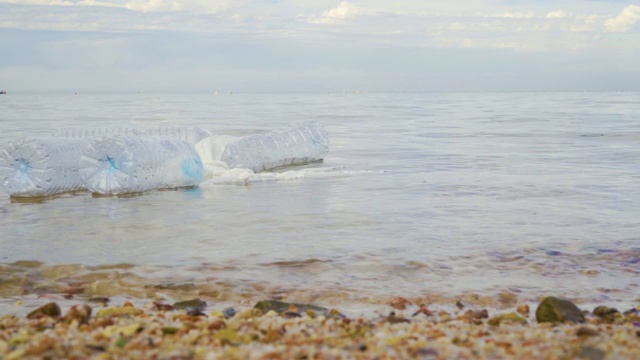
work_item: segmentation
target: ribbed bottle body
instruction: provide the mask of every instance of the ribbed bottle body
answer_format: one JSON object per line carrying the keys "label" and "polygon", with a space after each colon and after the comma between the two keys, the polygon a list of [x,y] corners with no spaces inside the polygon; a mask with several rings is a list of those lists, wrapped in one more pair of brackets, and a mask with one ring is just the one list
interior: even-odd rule
{"label": "ribbed bottle body", "polygon": [[204,172],[200,158],[191,145],[184,141],[172,138],[150,137],[143,137],[124,135],[99,138],[90,141],[81,158],[80,175],[85,185],[90,192],[101,194],[117,194],[141,192],[155,189],[175,187],[196,186],[202,181]]}
{"label": "ribbed bottle body", "polygon": [[130,127],[82,128],[70,128],[55,130],[54,135],[59,136],[77,138],[95,138],[109,136],[129,135],[138,136],[143,138],[148,137],[154,137],[173,138],[181,140],[193,145],[206,138],[212,135],[208,131],[197,127],[177,126],[159,126],[155,127],[144,128]]}
{"label": "ribbed bottle body", "polygon": [[221,160],[227,163],[230,168],[247,168],[257,172],[271,169],[281,166],[303,164],[320,160],[329,152],[329,136],[326,130],[316,122],[307,122],[290,126],[284,129],[263,134],[256,134],[247,136],[227,145],[222,155]]}
{"label": "ribbed bottle body", "polygon": [[0,185],[9,195],[17,197],[26,197],[45,196],[72,191],[81,190],[85,187],[79,174],[79,163],[84,147],[89,143],[86,139],[54,137],[40,138],[24,139],[6,144],[0,153]]}

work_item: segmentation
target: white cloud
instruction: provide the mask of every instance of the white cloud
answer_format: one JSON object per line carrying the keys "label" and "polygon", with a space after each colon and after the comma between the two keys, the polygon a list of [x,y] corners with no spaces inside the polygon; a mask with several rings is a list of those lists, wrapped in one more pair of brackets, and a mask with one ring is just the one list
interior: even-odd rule
{"label": "white cloud", "polygon": [[567,13],[565,11],[561,10],[550,11],[546,16],[546,19],[561,19],[566,17],[567,15]]}
{"label": "white cloud", "polygon": [[634,5],[630,5],[625,7],[619,15],[614,18],[608,19],[605,23],[605,28],[610,31],[615,32],[624,32],[628,31],[631,26],[640,20],[640,6]]}
{"label": "white cloud", "polygon": [[506,13],[495,15],[492,17],[502,18],[523,19],[530,19],[535,17],[535,13],[531,12],[521,13],[523,12],[506,12]]}
{"label": "white cloud", "polygon": [[194,0],[182,0],[178,1],[170,0],[118,0],[110,1],[88,0],[0,0],[0,4],[4,3],[7,4],[41,6],[67,6],[90,7],[120,8],[142,12],[180,12],[184,11],[200,13],[214,13],[226,8],[229,5],[224,1]]}
{"label": "white cloud", "polygon": [[323,12],[320,16],[312,15],[314,16],[309,17],[308,22],[314,24],[329,24],[342,23],[346,20],[352,18],[357,14],[358,10],[356,6],[348,2],[343,1],[336,7]]}

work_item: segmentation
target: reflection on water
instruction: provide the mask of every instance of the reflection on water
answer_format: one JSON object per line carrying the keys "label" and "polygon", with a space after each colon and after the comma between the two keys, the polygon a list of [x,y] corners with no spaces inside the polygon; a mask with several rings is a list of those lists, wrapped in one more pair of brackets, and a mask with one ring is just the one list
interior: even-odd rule
{"label": "reflection on water", "polygon": [[306,301],[379,303],[396,294],[446,302],[469,293],[499,305],[500,294],[507,291],[527,300],[550,293],[588,302],[633,302],[638,294],[640,193],[637,159],[640,152],[640,93],[563,94],[365,94],[237,95],[226,97],[207,95],[86,95],[70,98],[63,95],[14,95],[0,102],[0,143],[27,134],[46,134],[55,127],[187,125],[203,127],[215,134],[244,135],[311,118],[325,124],[331,135],[331,152],[322,164],[277,170],[287,175],[269,173],[247,180],[219,179],[197,189],[157,191],[123,197],[97,197],[83,192],[33,200],[0,198],[0,298],[62,294],[68,287],[82,287],[83,295],[153,297],[158,293],[177,298],[196,296],[234,303],[266,297],[286,297]]}

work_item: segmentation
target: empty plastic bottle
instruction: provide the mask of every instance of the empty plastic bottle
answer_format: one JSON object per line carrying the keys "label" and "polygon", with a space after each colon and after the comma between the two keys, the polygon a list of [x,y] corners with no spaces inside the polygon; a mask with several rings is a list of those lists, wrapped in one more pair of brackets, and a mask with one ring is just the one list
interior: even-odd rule
{"label": "empty plastic bottle", "polygon": [[75,138],[95,138],[116,135],[131,135],[140,136],[144,134],[143,130],[139,128],[121,127],[113,127],[103,128],[90,127],[86,128],[66,128],[54,130],[53,133],[56,136]]}
{"label": "empty plastic bottle", "polygon": [[52,138],[42,138],[24,139],[6,144],[0,152],[0,185],[9,195],[17,197],[25,197],[46,196],[71,191],[82,190],[84,185],[79,173],[79,162],[84,147],[88,144],[88,140],[84,139]]}
{"label": "empty plastic bottle", "polygon": [[87,189],[94,193],[105,194],[117,194],[148,191],[153,189],[196,186],[201,182],[204,176],[204,169],[200,158],[191,145],[184,141],[172,138],[144,137],[122,135],[105,137],[91,140],[81,157],[80,175]]}
{"label": "empty plastic bottle", "polygon": [[144,128],[143,133],[150,136],[174,138],[181,140],[193,145],[201,141],[202,140],[211,136],[209,131],[196,127],[163,126],[160,127]]}
{"label": "empty plastic bottle", "polygon": [[329,137],[327,132],[322,126],[315,122],[307,122],[295,125],[291,125],[284,129],[263,134],[249,135],[227,145],[220,159],[227,163],[229,167],[238,168],[247,168],[257,172],[287,165],[298,165],[322,160],[329,150]]}
{"label": "empty plastic bottle", "polygon": [[116,135],[132,135],[142,137],[158,137],[173,138],[181,140],[193,145],[212,135],[206,130],[196,127],[164,126],[147,128],[122,127],[102,128],[72,128],[57,130],[53,134],[64,137],[83,138],[93,138]]}

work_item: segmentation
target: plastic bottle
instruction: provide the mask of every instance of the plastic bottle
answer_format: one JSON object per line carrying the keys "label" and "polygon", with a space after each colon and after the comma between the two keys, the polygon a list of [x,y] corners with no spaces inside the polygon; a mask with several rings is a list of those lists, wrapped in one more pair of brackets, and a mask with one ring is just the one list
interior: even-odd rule
{"label": "plastic bottle", "polygon": [[84,147],[88,144],[88,140],[84,139],[58,138],[52,137],[48,138],[40,138],[24,139],[6,144],[0,152],[0,186],[10,195],[16,197],[25,197],[46,196],[71,191],[82,190],[84,185],[79,174],[79,162]]}
{"label": "plastic bottle", "polygon": [[295,125],[291,125],[284,129],[263,134],[249,135],[227,145],[220,159],[227,163],[230,168],[247,168],[257,172],[287,165],[299,165],[321,160],[329,152],[329,137],[327,132],[322,126],[315,122],[307,122]]}
{"label": "plastic bottle", "polygon": [[191,145],[184,141],[172,138],[150,137],[142,137],[126,135],[99,138],[91,140],[83,153],[80,168],[80,175],[87,189],[97,194],[118,194],[148,191],[153,189],[196,186],[202,181],[204,174],[204,169],[200,158]]}
{"label": "plastic bottle", "polygon": [[158,127],[146,128],[143,130],[143,134],[156,137],[165,137],[178,139],[186,142],[192,145],[194,145],[202,140],[211,136],[209,131],[196,127],[163,126],[165,127]]}
{"label": "plastic bottle", "polygon": [[320,160],[329,152],[329,138],[325,129],[315,122],[308,122],[296,125],[291,125],[287,128],[265,134],[260,134],[248,136],[233,144],[228,145],[222,158],[231,167],[238,167],[249,168],[257,172],[281,166],[303,164]]}
{"label": "plastic bottle", "polygon": [[157,126],[159,127],[143,128],[120,127],[106,128],[72,128],[57,130],[53,133],[58,136],[78,138],[93,138],[116,135],[132,135],[142,137],[156,137],[173,138],[181,140],[193,145],[212,135],[206,130],[196,127],[164,126]]}

